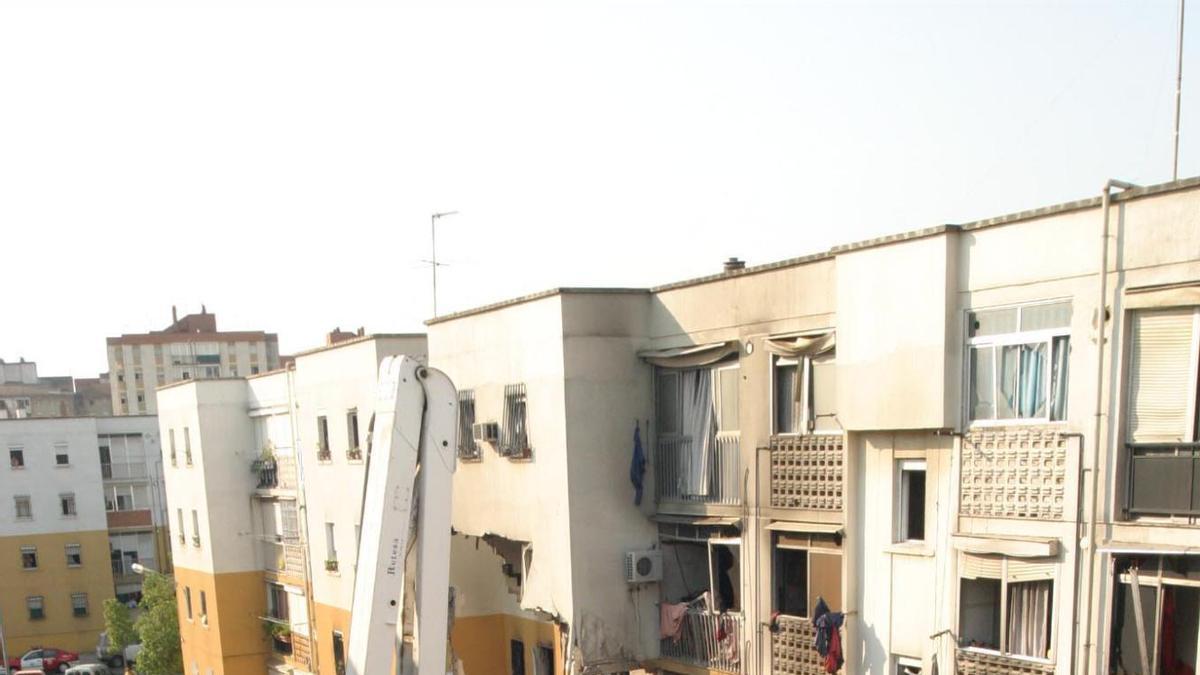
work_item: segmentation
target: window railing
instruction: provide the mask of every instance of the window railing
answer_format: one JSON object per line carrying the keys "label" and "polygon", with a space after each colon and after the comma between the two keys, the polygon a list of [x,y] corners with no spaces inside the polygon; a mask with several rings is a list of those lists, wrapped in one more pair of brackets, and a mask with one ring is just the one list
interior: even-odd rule
{"label": "window railing", "polygon": [[329,447],[323,444],[318,444],[317,453],[317,459],[321,462],[328,462],[332,461],[332,453]]}
{"label": "window railing", "polygon": [[688,437],[665,437],[658,440],[656,451],[656,486],[658,501],[663,502],[674,502],[737,505],[741,503],[740,486],[740,433],[736,431],[718,432],[707,454],[693,451],[693,440]]}
{"label": "window railing", "polygon": [[1127,476],[1124,505],[1126,513],[1131,516],[1148,515],[1175,516],[1200,516],[1200,443],[1152,443],[1126,445],[1126,462]]}
{"label": "window railing", "polygon": [[119,480],[144,479],[148,477],[147,469],[145,463],[131,462],[115,462],[113,463],[101,464],[102,478],[108,480]]}
{"label": "window railing", "polygon": [[743,629],[743,617],[734,613],[714,614],[702,609],[688,609],[682,623],[679,639],[666,638],[661,640],[660,651],[662,657],[675,660],[705,668],[731,673],[741,673],[741,656]]}
{"label": "window railing", "polygon": [[358,447],[354,447],[347,450],[346,454],[348,459],[352,461],[361,461],[363,458],[362,450]]}
{"label": "window railing", "polygon": [[274,456],[266,458],[259,458],[251,462],[251,470],[257,477],[256,489],[295,489],[297,485],[297,473],[295,459],[289,456]]}
{"label": "window railing", "polygon": [[956,651],[957,671],[960,675],[1053,675],[1055,668],[1054,664],[981,651],[961,648]]}

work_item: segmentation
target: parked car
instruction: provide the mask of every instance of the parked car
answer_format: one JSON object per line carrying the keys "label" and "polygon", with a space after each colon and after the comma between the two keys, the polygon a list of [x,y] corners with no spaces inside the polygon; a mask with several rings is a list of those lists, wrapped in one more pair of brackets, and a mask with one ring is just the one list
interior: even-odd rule
{"label": "parked car", "polygon": [[96,650],[96,656],[98,661],[109,666],[110,668],[121,669],[125,664],[127,659],[124,653],[108,654],[110,642],[106,632],[100,632]]}
{"label": "parked car", "polygon": [[70,667],[64,675],[113,675],[113,671],[103,664],[83,664]]}
{"label": "parked car", "polygon": [[22,670],[15,671],[12,675],[44,675],[44,671],[37,669],[20,669]]}
{"label": "parked car", "polygon": [[72,663],[79,660],[79,654],[54,648],[33,648],[18,658],[9,660],[9,669],[21,669],[39,671],[50,673],[65,673]]}

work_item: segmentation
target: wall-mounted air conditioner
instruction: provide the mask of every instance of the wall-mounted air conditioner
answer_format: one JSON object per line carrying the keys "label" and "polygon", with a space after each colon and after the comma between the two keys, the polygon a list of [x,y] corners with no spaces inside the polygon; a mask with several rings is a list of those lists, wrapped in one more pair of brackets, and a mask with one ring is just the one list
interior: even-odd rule
{"label": "wall-mounted air conditioner", "polygon": [[662,552],[657,550],[646,550],[642,551],[630,551],[625,553],[624,566],[625,579],[629,584],[656,582],[662,580]]}

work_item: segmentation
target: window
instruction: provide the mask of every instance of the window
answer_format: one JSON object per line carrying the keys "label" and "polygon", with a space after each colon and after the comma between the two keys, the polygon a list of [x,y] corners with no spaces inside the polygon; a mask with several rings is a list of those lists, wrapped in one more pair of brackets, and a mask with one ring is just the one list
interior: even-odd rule
{"label": "window", "polygon": [[480,449],[473,437],[473,428],[475,421],[475,399],[473,390],[464,390],[458,392],[458,439],[457,454],[459,459],[468,460],[476,460],[481,459]]}
{"label": "window", "polygon": [[10,462],[10,467],[13,469],[21,469],[25,467],[23,448],[17,447],[9,448]]}
{"label": "window", "polygon": [[796,359],[775,356],[773,362],[772,377],[773,382],[772,403],[774,414],[773,427],[776,434],[840,432],[841,428],[836,418],[835,408],[836,390],[836,368],[834,353],[830,351],[815,357],[804,357]]}
{"label": "window", "polygon": [[260,371],[259,366],[255,365],[250,366],[251,374],[253,375],[257,375]]}
{"label": "window", "polygon": [[968,312],[968,367],[969,419],[974,420],[1065,420],[1067,409],[1069,340],[1072,309],[1070,302],[1064,301]]}
{"label": "window", "polygon": [[199,594],[200,606],[199,611],[201,623],[206,626],[208,625],[206,591],[201,590]]}
{"label": "window", "polygon": [[1129,478],[1125,498],[1125,511],[1131,515],[1162,515],[1195,518],[1199,513],[1195,507],[1200,498],[1199,486],[1193,479],[1194,465],[1200,457],[1200,439],[1197,435],[1197,371],[1200,366],[1200,307],[1133,312],[1130,316],[1125,431],[1127,446],[1126,460]]}
{"label": "window", "polygon": [[964,554],[960,565],[959,624],[960,647],[985,650],[1013,656],[1047,659],[1051,656],[1053,581],[1056,563],[1050,560],[1006,558],[1002,556]]}
{"label": "window", "polygon": [[922,671],[922,664],[920,659],[900,656],[894,656],[893,658],[896,665],[895,671],[895,675],[921,675]]}
{"label": "window", "polygon": [[178,529],[177,536],[180,544],[184,544],[186,540],[185,522],[182,508],[177,508],[177,519]]}
{"label": "window", "polygon": [[32,620],[40,620],[45,618],[44,607],[44,600],[43,596],[30,596],[26,598],[29,617]]}
{"label": "window", "polygon": [[193,463],[190,438],[190,427],[184,427],[183,432],[185,451],[185,463],[190,467]]}
{"label": "window", "polygon": [[289,620],[288,607],[288,594],[282,585],[276,584],[267,584],[267,612],[268,617],[279,621],[287,622]]}
{"label": "window", "polygon": [[54,447],[55,453],[55,460],[56,466],[69,466],[69,458],[68,445],[65,443],[56,443]]}
{"label": "window", "polygon": [[335,668],[335,675],[346,675],[346,670],[345,643],[343,634],[338,631],[334,631],[332,635],[334,664]]}
{"label": "window", "polygon": [[554,654],[552,646],[544,645],[538,645],[532,649],[534,671],[534,675],[553,675],[554,669]]}
{"label": "window", "polygon": [[356,459],[361,459],[361,453],[358,454],[360,442],[357,409],[352,409],[347,412],[346,421],[348,441],[348,450],[350,454],[358,453]]}
{"label": "window", "polygon": [[76,617],[84,617],[88,615],[88,602],[86,593],[71,593],[71,599],[73,614]]}
{"label": "window", "polygon": [[60,500],[61,515],[64,517],[73,517],[77,515],[76,508],[76,502],[74,493],[68,493],[64,494],[59,494]]}
{"label": "window", "polygon": [[901,460],[896,463],[897,487],[897,501],[896,508],[897,520],[896,541],[901,542],[923,541],[925,536],[926,490],[926,460]]}
{"label": "window", "polygon": [[193,534],[192,541],[194,547],[199,547],[201,542],[198,514],[197,510],[193,509],[191,513],[192,517]]}
{"label": "window", "polygon": [[807,618],[809,613],[808,584],[808,552],[804,550],[783,548],[777,548],[775,552],[775,584],[775,610],[784,615]]}
{"label": "window", "polygon": [[15,515],[17,519],[32,519],[33,516],[32,512],[31,499],[28,495],[18,495],[14,497],[15,511]]}
{"label": "window", "polygon": [[[1195,618],[1200,612],[1200,588],[1195,587],[1195,580],[1200,572],[1200,560],[1193,556],[1157,556],[1117,557],[1114,561],[1115,569],[1114,590],[1111,614],[1110,669],[1111,673],[1184,673],[1193,671],[1197,660],[1197,641],[1195,628]],[[1141,658],[1143,645],[1149,668],[1143,668]],[[1142,615],[1142,634],[1138,629],[1138,614]]]}
{"label": "window", "polygon": [[177,457],[175,435],[173,428],[168,430],[169,446],[169,458],[172,466],[177,466]]}
{"label": "window", "polygon": [[184,594],[184,603],[186,610],[186,616],[189,621],[193,619],[192,597],[190,587],[185,586],[183,590]]}
{"label": "window", "polygon": [[82,565],[81,546],[80,544],[66,544],[65,547],[66,562],[69,567],[78,567]]}
{"label": "window", "polygon": [[327,550],[326,561],[325,565],[327,571],[337,571],[337,553],[335,539],[335,532],[334,523],[330,522],[325,522],[325,534]]}
{"label": "window", "polygon": [[328,425],[326,416],[317,416],[317,452],[318,460],[323,461],[330,461],[332,456],[329,444]]}
{"label": "window", "polygon": [[530,456],[530,448],[527,423],[527,408],[526,389],[524,384],[513,384],[505,386],[504,401],[503,422],[501,436],[500,454],[510,458],[525,458]]}
{"label": "window", "polygon": [[510,666],[512,675],[525,675],[525,671],[524,644],[522,640],[514,639],[510,641]]}
{"label": "window", "polygon": [[21,546],[21,554],[22,568],[28,570],[38,569],[38,564],[37,551],[36,546]]}

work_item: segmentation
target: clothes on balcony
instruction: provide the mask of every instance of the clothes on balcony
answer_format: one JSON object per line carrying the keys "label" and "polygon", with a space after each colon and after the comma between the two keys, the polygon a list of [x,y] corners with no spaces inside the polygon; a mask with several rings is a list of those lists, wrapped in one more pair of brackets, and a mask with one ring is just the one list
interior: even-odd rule
{"label": "clothes on balcony", "polygon": [[670,639],[674,642],[678,642],[681,636],[684,619],[690,603],[660,603],[660,639]]}
{"label": "clothes on balcony", "polygon": [[844,621],[844,614],[830,611],[823,598],[818,598],[814,612],[813,623],[816,633],[814,648],[823,659],[824,668],[827,673],[836,673],[841,667],[844,661],[840,636],[840,628]]}
{"label": "clothes on balcony", "polygon": [[640,436],[640,422],[635,423],[635,429],[633,441],[633,454],[630,469],[630,479],[635,489],[634,506],[640,506],[643,495],[643,483],[646,466],[646,459]]}

